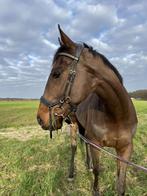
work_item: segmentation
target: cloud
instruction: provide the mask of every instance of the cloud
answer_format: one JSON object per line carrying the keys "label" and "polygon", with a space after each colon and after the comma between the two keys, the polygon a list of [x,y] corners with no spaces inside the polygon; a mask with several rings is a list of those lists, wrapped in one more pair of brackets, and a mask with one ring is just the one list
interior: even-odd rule
{"label": "cloud", "polygon": [[[72,5],[73,7],[73,18],[71,21],[69,26],[67,26],[67,30],[70,32],[73,37],[81,37],[84,39],[92,38],[93,37],[98,36],[101,32],[101,31],[105,30],[105,31],[118,23],[122,22],[121,21],[121,19],[119,19],[117,15],[117,11],[115,7],[111,5],[95,4],[88,3],[87,1],[78,1],[78,3],[73,3]],[[76,17],[74,17],[75,16],[76,14]]]}
{"label": "cloud", "polygon": [[147,48],[146,44],[147,36],[147,13],[146,15],[147,3],[145,0],[140,1],[126,0],[121,1],[113,0],[108,1],[104,0],[97,1],[95,0],[85,0],[77,1],[71,0],[67,1],[63,0],[31,0],[22,1],[2,0],[0,2],[0,84],[0,97],[39,97],[42,93],[48,76],[50,72],[52,59],[55,52],[59,45],[57,40],[58,36],[57,24],[59,23],[71,38],[77,41],[82,41],[86,42],[105,55],[120,71],[124,78],[125,84],[128,90],[134,90],[138,88],[144,88],[147,83],[146,74],[147,76]]}
{"label": "cloud", "polygon": [[101,39],[93,38],[89,40],[89,44],[91,45],[96,49],[98,50],[96,51],[101,51],[101,53],[111,52],[113,50],[111,46],[110,46],[105,42],[101,41]]}

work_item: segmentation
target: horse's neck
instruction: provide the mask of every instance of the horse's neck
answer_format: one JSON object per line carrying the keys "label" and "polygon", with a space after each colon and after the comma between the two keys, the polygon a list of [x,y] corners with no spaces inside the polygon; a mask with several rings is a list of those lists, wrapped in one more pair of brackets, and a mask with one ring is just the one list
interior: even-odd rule
{"label": "horse's neck", "polygon": [[121,84],[117,78],[115,80],[115,77],[106,76],[97,86],[96,89],[97,96],[98,95],[103,98],[106,104],[106,106],[110,114],[110,116],[114,117],[116,119],[126,119],[130,118],[132,110],[132,109],[130,110],[130,106],[132,108],[132,107],[130,99],[125,89],[122,84]]}

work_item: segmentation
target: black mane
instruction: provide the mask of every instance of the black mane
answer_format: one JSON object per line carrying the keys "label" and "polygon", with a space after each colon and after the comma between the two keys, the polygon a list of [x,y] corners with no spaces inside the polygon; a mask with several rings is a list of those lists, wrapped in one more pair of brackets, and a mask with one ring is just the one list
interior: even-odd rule
{"label": "black mane", "polygon": [[89,49],[89,53],[90,51],[94,56],[98,56],[101,57],[101,58],[106,66],[108,66],[112,71],[113,69],[113,71],[117,76],[120,82],[123,84],[123,79],[121,75],[114,65],[112,65],[108,59],[102,54],[93,49],[93,48],[85,43],[84,42],[84,47]]}
{"label": "black mane", "polygon": [[[100,53],[95,50],[90,46],[85,43],[83,43],[85,48],[88,48],[89,52],[90,52],[94,55],[92,56],[98,56],[103,60],[104,64],[110,68],[116,75],[121,83],[123,84],[123,79],[120,73],[119,72],[110,62],[104,55]],[[58,53],[65,52],[70,53],[69,48],[68,48],[64,45],[63,45],[59,47],[56,52],[54,56],[53,62],[55,61],[58,55]]]}

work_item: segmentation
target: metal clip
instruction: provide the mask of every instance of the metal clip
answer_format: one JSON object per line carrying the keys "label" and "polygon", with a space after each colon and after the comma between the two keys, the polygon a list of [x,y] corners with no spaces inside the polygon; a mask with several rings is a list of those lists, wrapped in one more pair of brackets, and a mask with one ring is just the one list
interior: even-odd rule
{"label": "metal clip", "polygon": [[75,70],[70,70],[69,73],[70,75],[74,74],[75,76],[76,72]]}
{"label": "metal clip", "polygon": [[71,99],[68,95],[65,99],[65,101],[68,105],[71,101]]}
{"label": "metal clip", "polygon": [[62,105],[64,102],[64,100],[60,99],[59,103],[60,102]]}

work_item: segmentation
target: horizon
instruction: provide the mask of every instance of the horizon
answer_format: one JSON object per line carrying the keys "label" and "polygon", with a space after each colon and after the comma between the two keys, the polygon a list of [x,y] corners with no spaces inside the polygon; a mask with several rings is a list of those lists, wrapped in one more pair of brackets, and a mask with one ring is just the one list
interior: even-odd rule
{"label": "horizon", "polygon": [[[21,100],[25,99],[36,100],[40,100],[40,98],[35,97],[37,98],[33,97],[35,98],[27,97],[0,97],[0,101],[2,99],[21,99],[19,100],[23,99]],[[133,93],[137,91],[147,91],[147,89],[138,89],[136,90],[127,92],[129,93]]]}

